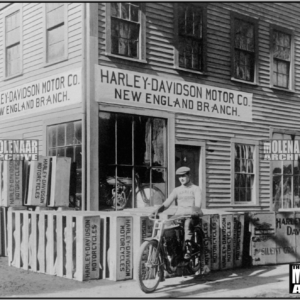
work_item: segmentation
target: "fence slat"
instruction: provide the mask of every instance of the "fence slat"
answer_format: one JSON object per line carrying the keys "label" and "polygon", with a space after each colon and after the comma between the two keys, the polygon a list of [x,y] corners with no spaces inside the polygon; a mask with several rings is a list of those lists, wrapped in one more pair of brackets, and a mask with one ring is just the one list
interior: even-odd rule
{"label": "fence slat", "polygon": [[73,238],[74,240],[73,231],[73,220],[72,215],[68,215],[70,216],[67,216],[66,231],[65,237],[66,243],[66,277],[70,279],[74,278],[73,277],[73,254],[74,256],[73,249]]}
{"label": "fence slat", "polygon": [[43,273],[47,272],[46,271],[45,264],[46,257],[45,259],[45,215],[43,214],[39,214],[38,231],[38,253],[39,271]]}
{"label": "fence slat", "polygon": [[8,212],[8,264],[10,267],[13,261],[13,230],[14,222],[13,218],[14,212],[10,210]]}
{"label": "fence slat", "polygon": [[23,263],[23,269],[28,270],[28,263],[29,257],[28,253],[29,237],[29,217],[28,213],[24,213],[23,215],[22,234],[21,253],[21,255]]}
{"label": "fence slat", "polygon": [[56,223],[56,227],[57,245],[57,255],[55,264],[56,266],[56,271],[57,275],[62,277],[63,275],[63,256],[64,258],[63,251],[63,219],[61,215],[57,215],[56,218],[57,218]]}

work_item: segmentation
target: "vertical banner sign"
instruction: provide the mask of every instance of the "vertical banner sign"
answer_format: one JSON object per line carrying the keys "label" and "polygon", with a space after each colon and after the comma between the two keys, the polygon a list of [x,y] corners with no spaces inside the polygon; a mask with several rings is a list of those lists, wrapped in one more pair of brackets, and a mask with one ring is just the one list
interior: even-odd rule
{"label": "vertical banner sign", "polygon": [[201,264],[202,266],[205,265],[209,267],[210,270],[211,268],[211,241],[210,222],[210,216],[208,215],[204,216],[203,215],[200,219],[200,226],[203,232],[204,236],[204,240],[202,244],[204,246],[203,253],[205,255],[202,255]]}
{"label": "vertical banner sign", "polygon": [[67,105],[73,104],[81,102],[81,69],[74,69],[76,70],[69,71],[27,83],[9,90],[0,91],[0,120],[11,118],[16,118],[36,112],[42,112],[51,109],[63,107]]}
{"label": "vertical banner sign", "polygon": [[99,279],[99,273],[100,251],[100,218],[96,216],[92,217],[84,217],[84,273],[83,280],[95,279]]}
{"label": "vertical banner sign", "polygon": [[248,122],[252,122],[252,94],[244,92],[198,84],[181,80],[175,80],[168,77],[161,77],[124,70],[96,65],[95,70],[96,101],[143,108],[163,110],[180,113],[184,113],[219,118]]}
{"label": "vertical banner sign", "polygon": [[276,246],[275,223],[275,213],[271,212],[267,213],[254,213],[250,215],[249,226],[251,232],[250,249],[250,256],[252,256],[252,264],[255,265],[276,264],[276,251],[278,251]]}
{"label": "vertical banner sign", "polygon": [[141,225],[140,229],[141,231],[141,236],[140,245],[146,240],[144,239],[151,237],[152,235],[153,226],[154,222],[150,221],[148,217],[142,217],[140,218],[141,222],[140,226]]}
{"label": "vertical banner sign", "polygon": [[233,267],[233,216],[231,215],[221,215],[221,225],[220,223],[221,231],[221,269],[229,269]]}
{"label": "vertical banner sign", "polygon": [[220,242],[220,219],[219,215],[215,214],[210,216],[211,217],[210,221],[211,235],[211,270],[219,270],[220,268],[220,246],[219,248]]}
{"label": "vertical banner sign", "polygon": [[[275,214],[276,220],[276,241],[278,241],[276,245],[276,263],[284,263],[295,262],[299,261],[299,256],[297,261],[296,259],[296,246],[295,241],[296,243],[295,232],[296,234],[295,227],[295,212],[281,212]],[[284,243],[279,242],[284,240]]]}
{"label": "vertical banner sign", "polygon": [[296,261],[299,262],[300,260],[300,212],[295,212],[295,232],[294,230],[295,239]]}
{"label": "vertical banner sign", "polygon": [[234,232],[233,245],[234,257],[233,264],[234,262],[234,267],[241,267],[242,265],[243,244],[244,236],[244,215],[240,214],[236,214],[233,216],[234,226]]}
{"label": "vertical banner sign", "polygon": [[133,255],[133,229],[132,227],[133,223],[131,217],[118,217],[117,220],[117,276],[116,280],[132,279],[133,275],[133,261],[132,263]]}

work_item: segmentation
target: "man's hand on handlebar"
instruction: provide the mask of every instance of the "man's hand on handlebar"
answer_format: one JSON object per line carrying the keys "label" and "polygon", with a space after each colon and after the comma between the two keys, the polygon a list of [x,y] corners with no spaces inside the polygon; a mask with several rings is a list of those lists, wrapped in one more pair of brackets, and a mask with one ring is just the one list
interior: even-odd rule
{"label": "man's hand on handlebar", "polygon": [[153,219],[157,219],[159,218],[158,214],[164,211],[164,205],[161,205],[161,206],[157,208],[150,214],[149,218]]}

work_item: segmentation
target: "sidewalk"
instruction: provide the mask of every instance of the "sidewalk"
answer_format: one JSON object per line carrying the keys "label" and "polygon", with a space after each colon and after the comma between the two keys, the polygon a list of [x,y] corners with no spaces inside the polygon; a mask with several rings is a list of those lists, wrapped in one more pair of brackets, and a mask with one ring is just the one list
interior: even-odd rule
{"label": "sidewalk", "polygon": [[182,298],[186,297],[205,298],[270,298],[298,298],[297,295],[291,295],[288,290],[289,286],[288,279],[288,264],[256,267],[245,269],[218,271],[206,275],[177,277],[166,279],[166,281],[159,284],[158,289],[153,294],[144,294],[139,288],[137,282],[133,280],[116,282],[105,280],[95,280],[87,282],[79,282],[54,276],[35,273],[7,266],[7,258],[0,257],[0,297],[5,298],[15,297],[22,298],[62,298],[66,297],[73,298],[118,298],[141,298],[145,297],[150,298]]}

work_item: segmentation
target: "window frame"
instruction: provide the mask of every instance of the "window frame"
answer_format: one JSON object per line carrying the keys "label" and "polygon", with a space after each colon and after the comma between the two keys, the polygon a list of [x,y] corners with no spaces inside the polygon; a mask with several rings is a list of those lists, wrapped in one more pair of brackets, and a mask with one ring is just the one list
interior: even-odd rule
{"label": "window frame", "polygon": [[102,103],[99,103],[99,108],[98,113],[103,112],[121,113],[126,114],[146,116],[151,117],[158,118],[162,118],[167,120],[167,149],[166,147],[167,153],[167,179],[168,177],[167,190],[168,192],[172,191],[175,187],[175,180],[173,180],[173,174],[175,174],[175,163],[174,165],[175,157],[175,117],[173,113],[148,109],[148,110],[141,108],[121,107],[121,106]]}
{"label": "window frame", "polygon": [[[23,4],[21,3],[16,3],[3,12],[3,18],[4,22],[3,31],[3,49],[4,61],[3,76],[4,80],[7,80],[23,75]],[[7,48],[6,41],[6,17],[16,12],[16,11],[20,11],[20,42],[19,40],[20,48],[20,70],[18,73],[8,76],[7,73],[7,61],[6,52]]]}
{"label": "window frame", "polygon": [[146,56],[146,3],[140,2],[141,7],[140,12],[140,23],[139,42],[140,40],[138,52],[139,50],[139,58],[128,57],[121,55],[113,54],[111,51],[111,3],[105,3],[106,15],[106,20],[105,25],[106,29],[105,38],[105,54],[106,56],[113,57],[125,60],[147,63]]}
{"label": "window frame", "polygon": [[[48,44],[47,35],[48,31],[47,26],[47,13],[46,6],[47,2],[43,4],[43,13],[44,17],[43,24],[44,31],[43,40],[43,50],[44,58],[43,56],[44,67],[50,66],[64,61],[68,60],[68,9],[68,3],[63,3],[64,8],[64,55],[56,60],[48,61]],[[51,27],[52,28],[56,26]]]}
{"label": "window frame", "polygon": [[[295,49],[294,34],[294,30],[288,28],[273,24],[270,24],[270,55],[270,82],[271,86],[273,89],[277,89],[285,91],[292,91],[293,93],[295,86],[295,69],[294,65],[295,61]],[[291,55],[289,70],[289,84],[287,88],[276,86],[273,79],[274,65],[273,44],[273,31],[277,31],[290,35],[291,39],[291,51],[290,55]]]}
{"label": "window frame", "polygon": [[[256,140],[237,138],[232,138],[230,147],[231,147],[231,182],[231,205],[235,206],[258,206],[259,204],[259,149],[259,142],[260,141]],[[235,179],[234,181],[235,175],[235,144],[237,144],[254,145],[255,149],[254,150],[253,161],[254,159],[253,168],[254,177],[253,188],[253,193],[252,200],[250,201],[235,201],[234,197],[235,189]]]}
{"label": "window frame", "polygon": [[[247,15],[241,14],[236,12],[232,12],[230,13],[231,31],[231,80],[234,81],[248,84],[253,85],[258,85],[259,83],[259,78],[258,74],[259,66],[259,50],[258,43],[259,39],[258,36],[259,18],[251,17]],[[254,76],[253,81],[248,81],[240,79],[235,77],[235,26],[234,22],[236,18],[241,19],[247,22],[253,23],[254,27],[254,41],[255,45],[254,46]]]}
{"label": "window frame", "polygon": [[193,69],[183,68],[179,66],[179,40],[178,19],[178,3],[174,3],[173,12],[174,10],[174,24],[173,22],[174,28],[174,67],[175,69],[193,73],[200,74],[206,74],[207,72],[207,3],[188,3],[189,5],[194,6],[200,7],[202,10],[202,41],[203,39],[202,48],[202,65],[203,67],[201,71]]}
{"label": "window frame", "polygon": [[[273,138],[273,134],[279,134],[296,135],[300,136],[300,131],[294,130],[285,129],[273,127],[270,127],[270,132],[269,139],[271,139]],[[273,166],[272,161],[270,161],[269,166],[269,170],[270,186],[269,184],[270,198],[269,207],[272,212],[273,210]],[[295,211],[300,211],[300,208],[298,207],[294,207],[290,208],[279,208],[277,212],[290,210]]]}

